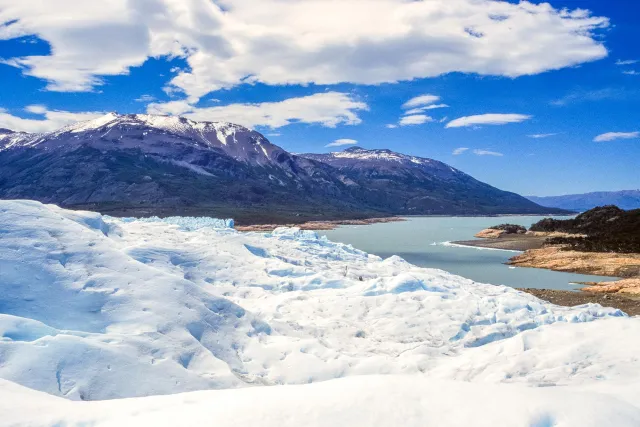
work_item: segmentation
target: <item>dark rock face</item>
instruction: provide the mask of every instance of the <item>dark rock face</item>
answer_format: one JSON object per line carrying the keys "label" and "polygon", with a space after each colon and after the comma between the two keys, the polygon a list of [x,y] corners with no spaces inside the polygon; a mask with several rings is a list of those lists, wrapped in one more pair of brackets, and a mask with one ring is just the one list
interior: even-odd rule
{"label": "dark rock face", "polygon": [[343,159],[340,154],[296,156],[271,143],[259,133],[231,123],[195,122],[177,117],[109,114],[98,119],[69,126],[48,134],[29,134],[17,132],[0,132],[0,199],[28,198],[72,208],[92,209],[115,215],[194,215],[233,216],[240,222],[287,222],[293,220],[354,218],[395,214],[455,214],[540,213],[549,211],[515,194],[500,191],[440,162],[397,154],[387,150],[347,150]]}

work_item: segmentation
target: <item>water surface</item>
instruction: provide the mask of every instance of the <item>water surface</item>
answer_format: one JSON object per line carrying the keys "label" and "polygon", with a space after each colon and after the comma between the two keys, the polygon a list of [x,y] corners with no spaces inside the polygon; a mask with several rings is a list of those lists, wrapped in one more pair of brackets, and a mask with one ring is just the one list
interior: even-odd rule
{"label": "water surface", "polygon": [[541,269],[511,267],[504,264],[511,257],[518,253],[511,251],[493,250],[477,248],[448,246],[441,244],[447,242],[473,239],[473,235],[483,229],[502,223],[514,223],[528,227],[542,218],[538,216],[508,216],[504,217],[412,217],[404,222],[384,223],[362,226],[342,226],[335,230],[319,231],[319,235],[326,235],[330,240],[350,244],[359,249],[386,258],[396,254],[414,265],[441,269],[479,282],[504,285],[522,288],[537,288],[563,290],[574,290],[580,288],[575,282],[603,281],[616,279],[597,276],[557,272]]}

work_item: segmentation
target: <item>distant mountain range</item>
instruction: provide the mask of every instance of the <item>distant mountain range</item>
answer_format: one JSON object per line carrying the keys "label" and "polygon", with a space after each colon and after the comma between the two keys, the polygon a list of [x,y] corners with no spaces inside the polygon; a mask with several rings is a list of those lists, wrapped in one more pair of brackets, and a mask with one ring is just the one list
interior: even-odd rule
{"label": "distant mountain range", "polygon": [[499,190],[441,162],[382,150],[349,149],[342,153],[294,155],[273,144],[259,133],[231,123],[217,122],[197,122],[178,117],[146,115],[120,115],[111,113],[97,119],[68,126],[48,134],[30,134],[0,129],[0,199],[33,199],[70,208],[95,210],[114,215],[209,215],[234,217],[239,223],[286,222],[294,220],[354,218],[398,214],[456,214],[473,215],[531,213],[561,213],[558,209],[544,208],[516,194]]}
{"label": "distant mountain range", "polygon": [[640,209],[640,190],[624,190],[626,191],[604,192],[595,192],[583,194],[576,194],[560,196],[541,197],[529,196],[527,198],[536,203],[543,206],[558,208],[582,212],[592,209],[599,206],[614,205],[625,210]]}

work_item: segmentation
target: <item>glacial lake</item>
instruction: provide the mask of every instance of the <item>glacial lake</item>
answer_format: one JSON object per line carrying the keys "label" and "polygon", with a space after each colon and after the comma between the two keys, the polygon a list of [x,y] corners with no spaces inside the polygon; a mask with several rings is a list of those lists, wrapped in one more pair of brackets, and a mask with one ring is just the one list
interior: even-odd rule
{"label": "glacial lake", "polygon": [[542,269],[512,267],[503,264],[517,252],[454,246],[447,246],[444,242],[471,240],[478,231],[501,223],[514,223],[528,227],[543,218],[539,216],[507,216],[503,217],[409,217],[405,222],[384,223],[360,226],[342,226],[334,230],[317,232],[333,241],[351,244],[356,248],[386,258],[395,254],[416,266],[441,269],[473,280],[477,282],[505,285],[518,288],[536,288],[562,290],[578,290],[579,286],[572,283],[581,282],[615,280],[607,277],[558,272]]}

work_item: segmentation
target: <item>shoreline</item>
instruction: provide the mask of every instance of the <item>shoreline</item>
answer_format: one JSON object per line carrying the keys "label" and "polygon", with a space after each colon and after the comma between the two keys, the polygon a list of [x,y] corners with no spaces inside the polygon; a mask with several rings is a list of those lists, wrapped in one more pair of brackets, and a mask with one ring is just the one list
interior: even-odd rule
{"label": "shoreline", "polygon": [[407,220],[402,217],[382,217],[380,218],[354,219],[340,220],[314,221],[309,221],[301,223],[279,224],[267,224],[239,225],[234,227],[237,231],[244,232],[270,232],[279,227],[295,227],[304,230],[323,231],[336,229],[337,227],[345,225],[368,225],[380,223],[402,222]]}
{"label": "shoreline", "polygon": [[529,268],[543,268],[556,271],[608,277],[615,277],[623,279],[630,279],[640,276],[640,254],[633,254],[606,252],[581,252],[567,249],[562,246],[548,246],[540,248],[529,250],[510,259],[507,265]]}
{"label": "shoreline", "polygon": [[[331,230],[343,225],[369,225],[379,223],[397,222],[406,221],[412,218],[470,218],[479,217],[483,218],[502,217],[537,216],[541,217],[556,216],[572,216],[575,214],[536,214],[527,213],[523,214],[456,214],[442,215],[438,214],[430,215],[426,214],[416,215],[408,215],[381,217],[346,219],[324,220],[305,220],[298,222],[291,220],[285,223],[260,223],[236,225],[235,229],[244,232],[254,231],[259,232],[269,232],[279,227],[297,227],[303,230]],[[465,241],[461,242],[450,242],[454,244],[460,244],[464,246],[482,246],[474,243],[476,241]],[[512,250],[525,251],[517,249]]]}
{"label": "shoreline", "polygon": [[541,248],[547,237],[539,236],[515,235],[502,236],[495,238],[482,238],[475,240],[455,241],[450,243],[462,246],[491,249],[497,249],[524,252],[528,250]]}
{"label": "shoreline", "polygon": [[[607,281],[578,283],[582,286],[577,294],[594,295],[616,295],[621,298],[640,297],[640,254],[628,253],[596,252],[582,252],[570,250],[562,246],[545,246],[545,240],[558,234],[551,233],[504,234],[487,237],[483,237],[488,230],[484,230],[476,235],[477,240],[451,242],[457,245],[469,247],[520,251],[521,253],[510,258],[506,264],[514,267],[529,268],[541,268],[554,271],[608,277],[618,280]],[[563,297],[573,301],[579,297]],[[565,292],[563,291],[547,291],[551,292]]]}
{"label": "shoreline", "polygon": [[612,294],[599,292],[594,292],[583,290],[579,292],[543,289],[523,288],[518,288],[517,290],[527,293],[547,302],[561,306],[573,307],[589,303],[599,304],[604,307],[611,307],[619,309],[630,316],[636,316],[640,315],[640,295],[631,296],[618,294],[616,293]]}

